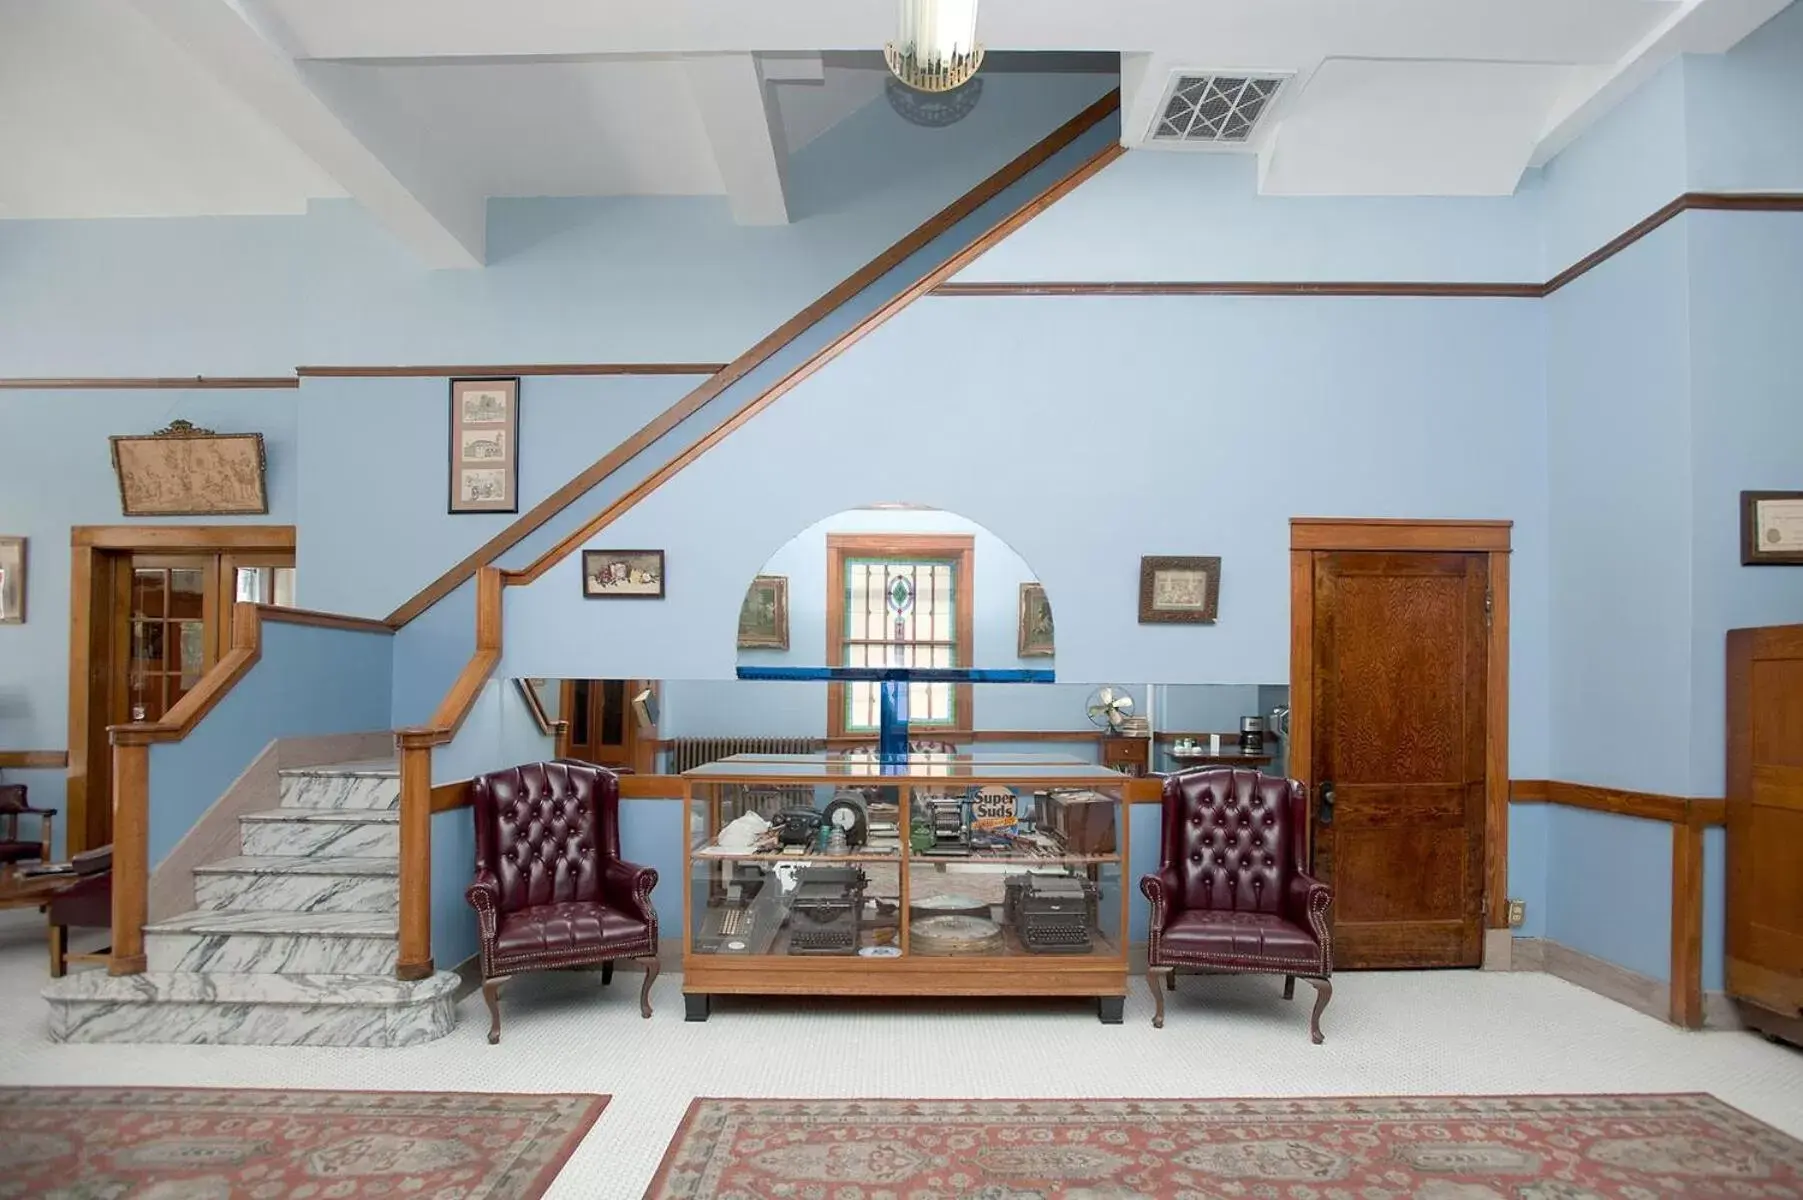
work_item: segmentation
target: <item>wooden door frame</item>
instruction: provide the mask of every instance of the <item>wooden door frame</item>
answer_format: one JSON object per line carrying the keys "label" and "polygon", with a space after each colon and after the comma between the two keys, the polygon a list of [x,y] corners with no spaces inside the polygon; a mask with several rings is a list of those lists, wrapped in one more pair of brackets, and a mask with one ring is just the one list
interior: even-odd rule
{"label": "wooden door frame", "polygon": [[66,843],[70,853],[94,847],[89,835],[99,840],[100,825],[91,818],[110,811],[110,797],[94,798],[89,795],[90,763],[94,755],[108,753],[104,723],[91,719],[95,671],[104,669],[111,631],[108,623],[95,620],[96,614],[111,609],[110,580],[106,565],[117,556],[139,553],[223,553],[235,551],[293,552],[297,543],[293,525],[186,525],[75,526],[71,529],[70,644],[68,683],[69,718],[65,794]]}
{"label": "wooden door frame", "polygon": [[1509,658],[1509,566],[1512,520],[1369,519],[1365,518],[1291,518],[1291,646],[1289,774],[1313,789],[1314,553],[1344,551],[1486,553],[1491,601],[1486,677],[1484,929],[1508,929],[1507,897],[1509,791],[1508,752]]}

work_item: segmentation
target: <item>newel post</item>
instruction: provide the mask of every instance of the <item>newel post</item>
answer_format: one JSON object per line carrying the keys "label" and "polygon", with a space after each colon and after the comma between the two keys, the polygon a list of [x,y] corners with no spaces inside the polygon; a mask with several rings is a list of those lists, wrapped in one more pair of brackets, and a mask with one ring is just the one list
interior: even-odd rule
{"label": "newel post", "polygon": [[148,788],[149,738],[145,730],[124,725],[111,730],[113,765],[112,863],[111,868],[112,937],[108,973],[115,976],[143,973],[146,969],[143,928],[147,917],[149,868],[148,863]]}
{"label": "newel post", "polygon": [[403,981],[429,978],[435,972],[431,944],[431,803],[432,747],[441,740],[437,729],[403,729],[396,732],[400,769],[399,852],[399,943],[396,976]]}

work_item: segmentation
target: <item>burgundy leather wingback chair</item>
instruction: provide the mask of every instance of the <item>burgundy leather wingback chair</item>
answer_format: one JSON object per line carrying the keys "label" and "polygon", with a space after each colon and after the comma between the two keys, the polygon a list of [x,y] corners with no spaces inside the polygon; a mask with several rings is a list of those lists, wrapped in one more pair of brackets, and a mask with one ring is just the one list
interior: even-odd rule
{"label": "burgundy leather wingback chair", "polygon": [[1162,794],[1162,862],[1159,872],[1142,877],[1140,887],[1151,903],[1148,982],[1156,1005],[1154,1027],[1163,1028],[1164,986],[1174,990],[1177,967],[1213,972],[1284,974],[1284,998],[1293,999],[1295,977],[1307,978],[1318,992],[1311,1019],[1311,1040],[1321,1044],[1320,1017],[1331,997],[1332,946],[1325,914],[1331,900],[1329,888],[1306,873],[1303,842],[1307,817],[1305,790],[1300,782],[1238,768],[1216,767],[1168,775]]}
{"label": "burgundy leather wingback chair", "polygon": [[570,760],[527,764],[476,777],[471,784],[476,837],[476,877],[465,895],[478,916],[483,993],[491,1015],[490,1044],[500,1041],[500,985],[517,972],[602,964],[602,984],[611,982],[613,959],[636,957],[645,972],[640,998],[642,1017],[650,1018],[649,990],[658,972],[658,924],[650,897],[659,877],[654,869],[622,861],[619,854],[618,777],[605,768]]}

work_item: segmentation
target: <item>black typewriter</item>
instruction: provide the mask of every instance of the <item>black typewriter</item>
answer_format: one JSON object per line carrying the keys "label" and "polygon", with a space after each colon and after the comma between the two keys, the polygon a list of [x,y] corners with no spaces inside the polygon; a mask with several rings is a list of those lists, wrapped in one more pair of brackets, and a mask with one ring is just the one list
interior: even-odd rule
{"label": "black typewriter", "polygon": [[851,955],[857,953],[860,938],[863,895],[867,880],[862,868],[850,866],[807,867],[797,872],[795,889],[790,897],[789,950],[790,954]]}
{"label": "black typewriter", "polygon": [[1092,882],[1070,875],[1029,874],[1010,876],[1005,882],[1005,914],[1024,947],[1033,953],[1089,953],[1092,948],[1091,930],[1094,924],[1097,889]]}

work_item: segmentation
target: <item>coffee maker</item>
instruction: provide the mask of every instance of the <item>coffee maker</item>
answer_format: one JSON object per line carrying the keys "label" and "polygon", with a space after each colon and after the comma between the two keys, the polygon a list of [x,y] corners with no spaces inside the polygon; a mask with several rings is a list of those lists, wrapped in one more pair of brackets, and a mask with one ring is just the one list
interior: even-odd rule
{"label": "coffee maker", "polygon": [[1265,718],[1257,715],[1242,716],[1240,723],[1239,746],[1242,753],[1255,754],[1262,753],[1264,748]]}

